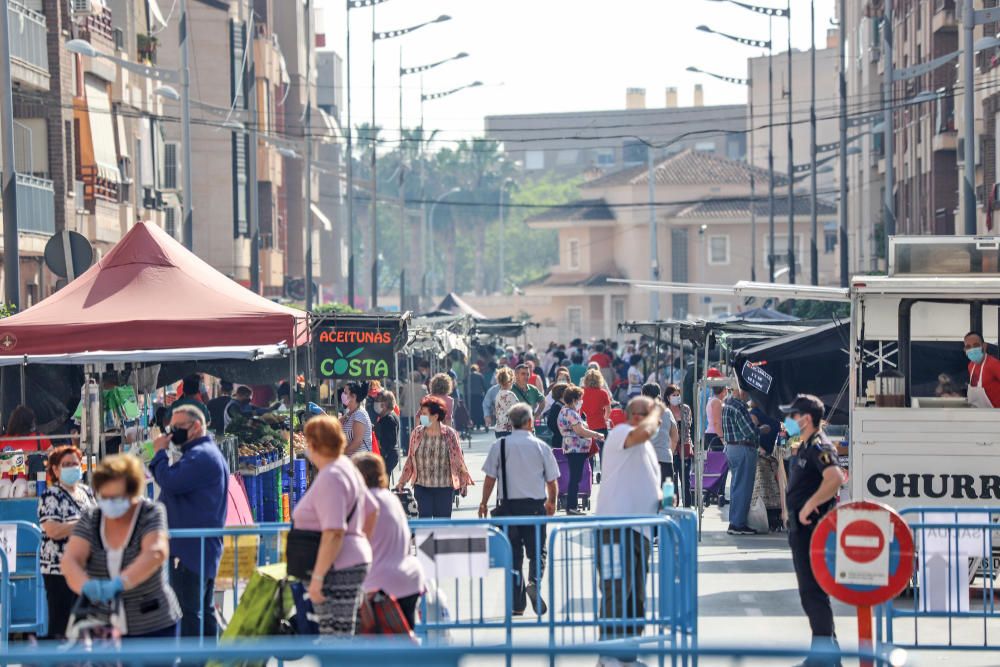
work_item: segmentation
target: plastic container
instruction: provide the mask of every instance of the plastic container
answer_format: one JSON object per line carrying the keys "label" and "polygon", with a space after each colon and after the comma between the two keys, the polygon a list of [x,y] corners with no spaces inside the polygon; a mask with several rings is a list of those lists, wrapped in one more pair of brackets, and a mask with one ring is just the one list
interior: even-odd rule
{"label": "plastic container", "polygon": [[668,478],[663,482],[662,489],[662,501],[661,505],[663,509],[673,508],[673,502],[675,489],[674,484],[672,479]]}

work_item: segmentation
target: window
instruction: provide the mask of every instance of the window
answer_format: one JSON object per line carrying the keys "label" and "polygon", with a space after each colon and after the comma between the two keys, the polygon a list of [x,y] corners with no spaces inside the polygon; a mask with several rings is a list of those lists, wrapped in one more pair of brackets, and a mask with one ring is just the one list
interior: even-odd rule
{"label": "window", "polygon": [[567,267],[570,269],[580,269],[580,243],[578,239],[569,239],[567,243]]}
{"label": "window", "polygon": [[168,190],[176,190],[178,181],[178,160],[177,156],[178,150],[178,144],[169,142],[164,144],[163,189]]}
{"label": "window", "polygon": [[836,250],[838,238],[838,231],[836,223],[826,223],[824,226],[824,254],[831,254]]}
{"label": "window", "polygon": [[711,265],[724,265],[730,263],[730,237],[727,235],[714,235],[708,237],[708,263]]}
{"label": "window", "polygon": [[594,159],[597,166],[604,167],[610,167],[615,165],[615,155],[613,149],[596,149],[594,152]]}
{"label": "window", "polygon": [[167,234],[176,239],[177,237],[176,221],[177,215],[177,209],[171,206],[166,208],[164,212],[164,230]]}
{"label": "window", "polygon": [[567,324],[570,334],[574,336],[582,336],[582,308],[578,306],[567,307]]}
{"label": "window", "polygon": [[647,145],[639,141],[627,141],[623,147],[623,162],[627,165],[633,165],[647,162]]}
{"label": "window", "polygon": [[525,151],[525,170],[540,170],[545,168],[545,159],[544,152],[539,150]]}

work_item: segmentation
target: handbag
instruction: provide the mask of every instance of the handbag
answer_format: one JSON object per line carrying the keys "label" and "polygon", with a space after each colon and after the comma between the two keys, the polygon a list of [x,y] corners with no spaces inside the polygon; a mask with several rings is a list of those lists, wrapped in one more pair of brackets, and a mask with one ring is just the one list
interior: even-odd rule
{"label": "handbag", "polygon": [[[295,528],[293,524],[286,538],[286,559],[288,575],[304,581],[311,578],[317,557],[323,531],[302,530]],[[357,499],[345,520],[345,527],[351,520],[357,508]]]}
{"label": "handbag", "polygon": [[358,634],[365,635],[405,635],[412,641],[417,641],[396,599],[380,591],[364,595],[358,614]]}
{"label": "handbag", "polygon": [[510,516],[510,512],[509,507],[505,507],[505,503],[508,499],[507,477],[506,468],[506,438],[502,438],[500,444],[501,476],[501,484],[503,497],[499,499],[497,505],[491,513],[491,516],[498,517]]}

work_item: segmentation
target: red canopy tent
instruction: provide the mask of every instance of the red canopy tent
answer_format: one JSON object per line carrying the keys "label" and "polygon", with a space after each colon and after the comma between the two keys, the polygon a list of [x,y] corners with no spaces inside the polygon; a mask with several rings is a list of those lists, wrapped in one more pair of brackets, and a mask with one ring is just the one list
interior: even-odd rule
{"label": "red canopy tent", "polygon": [[118,351],[192,348],[211,346],[272,345],[283,342],[291,346],[308,342],[307,313],[278,305],[242,287],[207,264],[155,225],[140,222],[99,262],[60,291],[23,312],[0,321],[0,355],[35,355],[110,350]]}

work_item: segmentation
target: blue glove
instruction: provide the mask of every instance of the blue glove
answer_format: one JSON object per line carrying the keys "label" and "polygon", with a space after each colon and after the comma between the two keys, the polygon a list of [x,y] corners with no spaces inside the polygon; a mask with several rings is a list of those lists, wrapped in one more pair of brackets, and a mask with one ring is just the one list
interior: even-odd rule
{"label": "blue glove", "polygon": [[124,585],[120,576],[112,580],[98,579],[91,579],[86,582],[82,589],[82,594],[92,601],[97,602],[110,602],[114,600],[116,596],[124,590]]}
{"label": "blue glove", "polygon": [[315,415],[322,415],[327,413],[323,410],[320,406],[313,402],[307,402],[307,410],[310,414]]}

